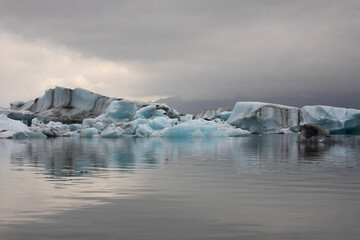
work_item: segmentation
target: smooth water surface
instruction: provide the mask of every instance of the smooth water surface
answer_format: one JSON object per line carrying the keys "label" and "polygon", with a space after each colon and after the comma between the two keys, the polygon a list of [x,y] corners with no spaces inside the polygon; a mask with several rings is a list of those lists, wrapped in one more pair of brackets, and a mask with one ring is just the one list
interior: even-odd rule
{"label": "smooth water surface", "polygon": [[24,141],[0,140],[0,239],[88,239],[288,239],[360,239],[360,137],[350,137],[343,144],[330,145],[305,145],[297,143],[299,136],[275,135],[253,135],[248,137],[224,139],[164,139],[150,138],[136,139],[132,138],[116,139],[78,139],[64,138]]}

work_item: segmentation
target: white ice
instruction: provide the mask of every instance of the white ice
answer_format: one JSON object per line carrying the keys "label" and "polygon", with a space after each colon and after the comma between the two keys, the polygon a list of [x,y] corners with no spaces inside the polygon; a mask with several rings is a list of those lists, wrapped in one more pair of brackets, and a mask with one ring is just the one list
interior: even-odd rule
{"label": "white ice", "polygon": [[0,138],[12,138],[14,134],[21,132],[28,133],[30,133],[30,131],[28,127],[22,122],[17,120],[14,120],[9,118],[3,114],[1,114],[0,117]]}

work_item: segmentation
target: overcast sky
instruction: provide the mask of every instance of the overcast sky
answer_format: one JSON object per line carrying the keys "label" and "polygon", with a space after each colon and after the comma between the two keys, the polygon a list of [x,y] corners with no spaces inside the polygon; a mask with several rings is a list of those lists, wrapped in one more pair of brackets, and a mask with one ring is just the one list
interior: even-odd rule
{"label": "overcast sky", "polygon": [[312,94],[322,95],[325,100],[334,101],[333,92],[338,96],[359,95],[360,91],[360,1],[299,0],[199,1],[118,1],[68,0],[54,1],[8,1],[0,0],[0,106],[6,106],[12,100],[26,100],[43,95],[44,90],[57,85],[72,88],[81,87],[110,96],[146,100],[153,100],[166,97],[180,97],[185,100],[266,99],[274,99],[278,96],[308,96]]}

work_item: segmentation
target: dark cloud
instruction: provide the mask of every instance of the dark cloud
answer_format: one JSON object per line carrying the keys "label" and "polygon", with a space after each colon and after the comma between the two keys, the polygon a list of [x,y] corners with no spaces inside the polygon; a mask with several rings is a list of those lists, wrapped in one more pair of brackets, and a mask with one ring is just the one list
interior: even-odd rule
{"label": "dark cloud", "polygon": [[135,64],[143,70],[144,79],[131,90],[134,97],[141,96],[150,92],[154,95],[181,96],[187,99],[231,99],[239,96],[243,98],[262,99],[288,93],[300,94],[304,92],[316,94],[330,92],[355,93],[360,91],[360,1],[284,1],[109,1],[0,1],[0,27],[20,35],[29,40],[44,39],[66,46],[80,52],[85,56],[94,56],[112,61]]}

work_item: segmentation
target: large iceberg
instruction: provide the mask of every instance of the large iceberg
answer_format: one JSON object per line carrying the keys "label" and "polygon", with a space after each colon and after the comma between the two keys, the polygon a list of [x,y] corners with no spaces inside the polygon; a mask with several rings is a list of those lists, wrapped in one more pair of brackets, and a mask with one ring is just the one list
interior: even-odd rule
{"label": "large iceberg", "polygon": [[301,113],[303,121],[303,123],[306,123],[320,125],[329,130],[331,134],[360,134],[360,110],[352,109],[341,108],[337,107],[323,106],[317,105],[319,106],[305,106],[301,109]]}
{"label": "large iceberg", "polygon": [[84,118],[91,117],[95,117],[105,112],[112,101],[116,100],[115,98],[111,98],[97,94],[81,88],[71,89],[61,87],[57,87],[53,89],[46,90],[44,96],[29,101],[23,104],[19,101],[11,103],[11,110],[14,110],[18,112],[32,113],[39,118],[43,118],[47,121],[59,121],[65,123],[80,123]]}
{"label": "large iceberg", "polygon": [[301,124],[310,124],[319,125],[327,129],[332,134],[360,134],[360,110],[316,105],[318,106],[305,106],[301,108],[268,103],[256,102],[237,102],[235,107],[227,122],[232,125],[249,131],[253,133],[284,133],[299,132]]}
{"label": "large iceberg", "polygon": [[253,133],[283,133],[285,129],[296,129],[296,127],[300,125],[301,117],[299,108],[276,104],[267,103],[259,102],[237,102],[230,116],[226,122],[238,128],[241,128],[249,131]]}
{"label": "large iceberg", "polygon": [[79,88],[73,89],[58,87],[46,91],[44,96],[27,102],[19,101],[11,102],[8,109],[0,108],[0,138],[87,137],[113,138],[124,137],[166,137],[170,138],[184,137],[188,138],[197,137],[237,137],[247,135],[251,133],[259,134],[266,133],[281,133],[288,134],[299,133],[300,127],[306,124],[320,125],[326,129],[332,134],[360,134],[360,110],[330,107],[331,106],[307,106],[300,108],[276,104],[259,102],[237,102],[232,112],[228,109],[207,110],[199,112],[194,115],[189,114],[183,115],[165,104],[149,102],[131,101],[119,98],[111,98]]}
{"label": "large iceberg", "polygon": [[87,118],[93,118],[102,114],[106,114],[116,119],[125,118],[131,119],[137,110],[147,106],[152,105],[158,110],[164,111],[166,115],[172,118],[180,118],[180,113],[164,104],[129,101],[118,98],[111,98],[80,88],[72,89],[60,87],[56,87],[53,89],[46,90],[43,96],[27,102],[15,101],[10,103],[11,109],[0,109],[0,113],[3,113],[10,118],[20,120],[27,120],[30,125],[32,119],[36,117],[42,119],[46,122],[53,121],[57,121],[68,124],[75,123],[82,123],[83,120]]}

